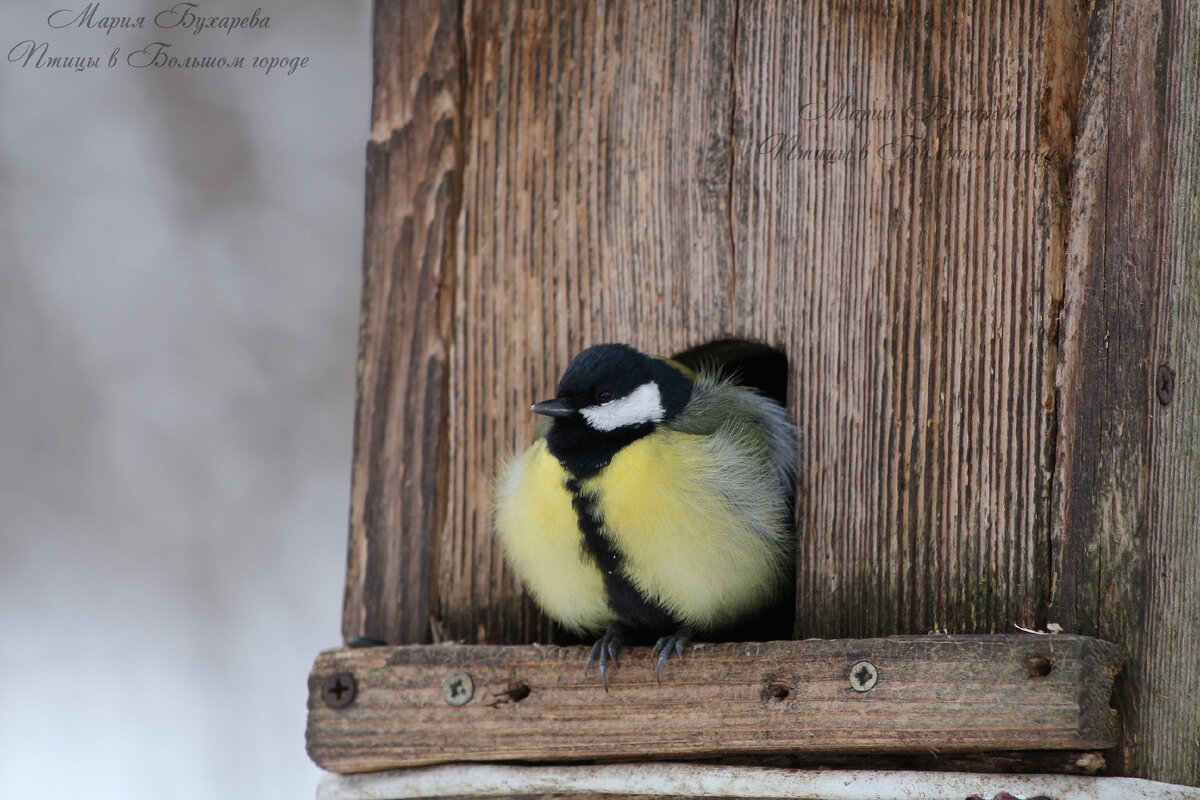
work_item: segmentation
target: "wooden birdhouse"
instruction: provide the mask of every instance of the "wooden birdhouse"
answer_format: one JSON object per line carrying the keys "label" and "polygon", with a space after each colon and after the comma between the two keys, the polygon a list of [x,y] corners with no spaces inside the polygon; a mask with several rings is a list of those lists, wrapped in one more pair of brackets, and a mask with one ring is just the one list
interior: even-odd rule
{"label": "wooden birdhouse", "polygon": [[[320,655],[310,682],[309,751],[318,764],[341,774],[464,761],[565,762],[740,759],[740,764],[823,765],[1117,774],[1200,786],[1200,669],[1200,391],[1200,11],[1189,5],[1121,0],[1016,2],[517,2],[513,0],[375,0],[373,121],[367,152],[367,218],[344,636],[348,647]],[[629,651],[607,694],[507,569],[491,530],[490,483],[497,465],[532,439],[531,403],[548,397],[573,354],[602,341],[734,365],[784,402],[801,430],[794,608],[779,641],[703,644],[657,685],[642,649]]]}

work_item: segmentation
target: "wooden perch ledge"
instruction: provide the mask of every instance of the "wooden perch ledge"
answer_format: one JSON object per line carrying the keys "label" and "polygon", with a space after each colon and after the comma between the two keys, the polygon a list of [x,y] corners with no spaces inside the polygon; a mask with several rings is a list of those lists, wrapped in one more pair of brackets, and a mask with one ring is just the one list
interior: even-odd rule
{"label": "wooden perch ledge", "polygon": [[351,773],[457,761],[561,761],[817,753],[963,753],[990,750],[1081,750],[1107,748],[1117,744],[1119,728],[1109,702],[1120,659],[1114,644],[1072,635],[930,636],[855,640],[818,640],[694,645],[687,650],[687,664],[671,661],[657,684],[647,648],[625,649],[606,694],[594,669],[584,676],[585,647],[436,645],[329,650],[318,656],[309,680],[308,752],[317,764],[334,772]]}

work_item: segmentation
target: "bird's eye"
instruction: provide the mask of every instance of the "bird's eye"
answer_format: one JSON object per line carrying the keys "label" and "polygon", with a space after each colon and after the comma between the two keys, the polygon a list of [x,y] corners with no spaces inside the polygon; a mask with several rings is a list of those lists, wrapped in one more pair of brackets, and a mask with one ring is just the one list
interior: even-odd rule
{"label": "bird's eye", "polygon": [[597,395],[597,400],[602,404],[610,403],[613,399],[613,393],[608,390],[601,390]]}

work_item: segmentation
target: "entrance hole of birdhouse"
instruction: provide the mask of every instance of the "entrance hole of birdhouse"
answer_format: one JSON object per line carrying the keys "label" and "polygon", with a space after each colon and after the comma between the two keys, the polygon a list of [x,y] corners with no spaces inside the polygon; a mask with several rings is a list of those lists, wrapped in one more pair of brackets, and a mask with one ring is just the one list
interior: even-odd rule
{"label": "entrance hole of birdhouse", "polygon": [[716,366],[721,372],[737,377],[740,382],[755,389],[760,393],[787,407],[788,363],[786,355],[783,351],[764,345],[740,339],[721,339],[691,348],[672,357],[692,369]]}

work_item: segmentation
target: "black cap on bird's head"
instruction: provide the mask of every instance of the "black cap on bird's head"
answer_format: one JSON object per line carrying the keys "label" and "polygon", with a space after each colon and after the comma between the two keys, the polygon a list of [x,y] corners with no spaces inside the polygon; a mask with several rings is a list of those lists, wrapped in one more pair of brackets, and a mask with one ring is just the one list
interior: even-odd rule
{"label": "black cap on bird's head", "polygon": [[575,357],[560,379],[555,398],[533,405],[532,410],[543,415],[578,422],[597,432],[605,433],[644,426],[672,418],[685,406],[691,394],[691,382],[688,376],[669,363],[648,356],[625,344],[604,344],[588,348]]}

